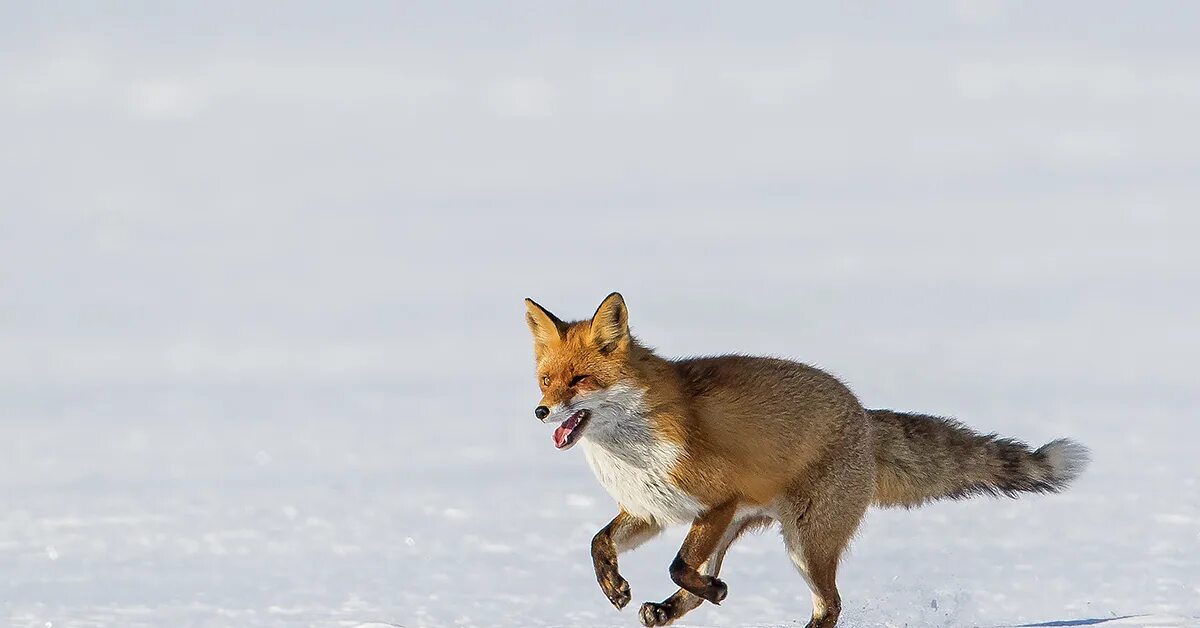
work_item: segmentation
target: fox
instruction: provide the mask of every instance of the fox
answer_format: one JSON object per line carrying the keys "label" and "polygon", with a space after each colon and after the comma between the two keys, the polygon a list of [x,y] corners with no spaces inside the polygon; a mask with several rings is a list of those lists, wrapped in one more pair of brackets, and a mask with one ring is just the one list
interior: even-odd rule
{"label": "fox", "polygon": [[813,610],[807,628],[834,628],[843,607],[835,579],[841,559],[869,506],[913,508],[934,500],[1061,492],[1084,471],[1091,458],[1087,447],[1062,437],[1033,450],[1022,441],[974,431],[952,419],[920,413],[865,408],[845,384],[822,369],[787,359],[733,355],[671,359],[661,357],[630,334],[628,307],[620,293],[608,294],[589,320],[565,322],[534,301],[526,298],[526,321],[532,334],[540,399],[533,413],[544,424],[555,424],[552,443],[560,451],[581,445],[588,466],[619,508],[613,519],[593,536],[590,549],[597,583],[611,604],[621,611],[632,599],[630,585],[618,571],[618,556],[650,540],[670,525],[691,525],[668,571],[678,589],[664,601],[642,603],[638,617],[646,627],[667,626],[706,602],[721,605],[729,590],[718,574],[729,547],[746,532],[779,526],[787,553],[811,592]]}

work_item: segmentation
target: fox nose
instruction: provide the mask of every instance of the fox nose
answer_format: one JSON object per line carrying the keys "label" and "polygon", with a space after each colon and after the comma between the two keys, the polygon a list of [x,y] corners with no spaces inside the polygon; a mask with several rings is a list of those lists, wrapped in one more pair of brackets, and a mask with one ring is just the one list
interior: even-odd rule
{"label": "fox nose", "polygon": [[535,408],[535,417],[540,420],[544,420],[550,413],[549,409],[545,406],[539,406]]}

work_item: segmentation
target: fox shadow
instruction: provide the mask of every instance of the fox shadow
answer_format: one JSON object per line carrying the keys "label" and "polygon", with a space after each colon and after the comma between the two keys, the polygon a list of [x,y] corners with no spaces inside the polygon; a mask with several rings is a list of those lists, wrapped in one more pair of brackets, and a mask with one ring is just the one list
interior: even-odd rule
{"label": "fox shadow", "polygon": [[1040,628],[1063,627],[1090,626],[1101,625],[1105,623],[1138,617],[1136,614],[1116,617],[1057,620],[1035,623],[1020,624],[1012,628]]}
{"label": "fox shadow", "polygon": [[1111,626],[1115,627],[1119,625],[1124,626],[1177,626],[1181,627],[1192,624],[1176,623],[1184,619],[1173,617],[1169,618],[1151,614],[1131,614],[1129,615],[1104,617],[1098,618],[1086,618],[1055,620],[1015,625],[1008,627],[996,627],[1000,628],[1055,628],[1064,627]]}

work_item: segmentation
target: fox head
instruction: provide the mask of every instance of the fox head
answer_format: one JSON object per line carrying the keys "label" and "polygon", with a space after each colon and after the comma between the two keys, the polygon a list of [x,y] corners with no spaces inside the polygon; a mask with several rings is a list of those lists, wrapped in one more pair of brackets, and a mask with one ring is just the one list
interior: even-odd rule
{"label": "fox head", "polygon": [[536,374],[542,397],[535,410],[535,417],[546,423],[560,423],[554,434],[555,446],[564,450],[574,445],[588,428],[602,429],[635,409],[639,397],[628,384],[627,361],[634,343],[628,327],[628,311],[621,295],[614,292],[604,299],[590,320],[566,323],[531,299],[526,299],[526,320],[532,334],[537,368]]}

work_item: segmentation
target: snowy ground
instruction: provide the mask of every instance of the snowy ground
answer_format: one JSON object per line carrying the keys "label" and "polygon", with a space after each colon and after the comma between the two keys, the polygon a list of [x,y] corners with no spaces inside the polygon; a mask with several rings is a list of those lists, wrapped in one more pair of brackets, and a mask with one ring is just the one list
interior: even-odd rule
{"label": "snowy ground", "polygon": [[[166,347],[157,359],[64,347],[26,376],[12,367],[0,437],[0,482],[7,506],[0,518],[0,607],[14,626],[349,626],[376,620],[403,626],[629,626],[636,616],[611,609],[592,581],[587,550],[589,537],[615,512],[576,452],[555,452],[548,431],[530,417],[535,391],[519,292],[470,309],[470,327],[435,339],[444,303],[394,322],[404,340],[329,364],[352,350],[251,340],[220,363],[195,348]],[[1038,442],[1069,434],[1092,446],[1095,464],[1069,494],[936,505],[914,512],[872,511],[842,574],[847,626],[1006,626],[1138,616],[1119,625],[1200,626],[1200,465],[1195,454],[1195,391],[1187,365],[1198,338],[1190,313],[1157,305],[1194,299],[1147,279],[1153,270],[1094,266],[1076,278],[1011,282],[977,273],[978,281],[957,283],[949,271],[928,278],[929,289],[893,285],[902,275],[891,270],[907,243],[854,248],[879,274],[784,289],[765,287],[747,312],[737,298],[639,290],[634,277],[638,261],[618,261],[637,332],[667,352],[737,349],[783,353],[822,363],[850,381],[869,404],[952,413],[978,426]],[[732,591],[726,605],[697,610],[684,626],[801,626],[810,601],[772,533],[736,545],[723,574]],[[672,591],[666,570],[681,535],[678,531],[630,555],[622,564],[638,600],[660,599]],[[551,282],[535,295],[566,313],[587,313],[602,293],[583,289],[558,293]],[[782,236],[767,233],[755,245],[776,249]]]}
{"label": "snowy ground", "polygon": [[[1093,448],[1094,466],[1064,495],[932,505],[916,512],[872,511],[841,571],[845,627],[1200,626],[1200,386],[1200,212],[1196,7],[1137,2],[1100,15],[1091,3],[1057,3],[1034,14],[1000,2],[818,9],[611,4],[605,12],[557,4],[526,12],[410,4],[404,10],[297,3],[287,14],[237,2],[237,18],[205,2],[162,13],[9,4],[0,7],[0,137],[0,244],[0,624],[24,628],[354,626],[637,626],[635,610],[613,611],[592,579],[587,540],[615,511],[576,451],[558,453],[531,413],[537,395],[521,298],[530,295],[564,316],[586,317],[609,290],[625,293],[635,332],[668,355],[733,351],[793,356],[840,374],[870,406],[938,412],[1035,443],[1071,435]],[[724,571],[730,599],[691,613],[681,626],[802,627],[811,601],[772,532],[735,545]],[[676,530],[621,560],[637,601],[662,599],[673,590],[666,571],[683,531]]]}
{"label": "snowy ground", "polygon": [[[402,626],[636,626],[634,615],[612,610],[594,585],[587,556],[587,540],[614,510],[575,455],[553,452],[547,435],[523,415],[520,392],[481,381],[472,392],[497,401],[493,414],[464,418],[435,410],[456,401],[452,392],[395,387],[353,388],[301,418],[260,418],[285,390],[261,389],[239,419],[163,417],[134,420],[9,422],[3,431],[4,490],[9,507],[0,521],[0,598],[13,626],[335,626],[382,620]],[[1192,441],[1171,438],[1178,420],[1175,410],[1083,401],[1070,392],[1038,394],[1014,404],[1004,386],[983,395],[957,384],[957,394],[940,405],[985,426],[1038,439],[1071,432],[1095,448],[1096,465],[1073,492],[1061,496],[939,505],[916,512],[873,512],[841,577],[849,626],[1007,626],[1149,614],[1158,618],[1128,625],[1199,626],[1200,487]],[[808,612],[808,598],[771,533],[738,544],[724,570],[732,595],[722,608],[703,607],[683,625],[789,626]],[[673,590],[665,572],[680,535],[676,533],[631,555],[623,564],[638,599],[659,599]]]}

